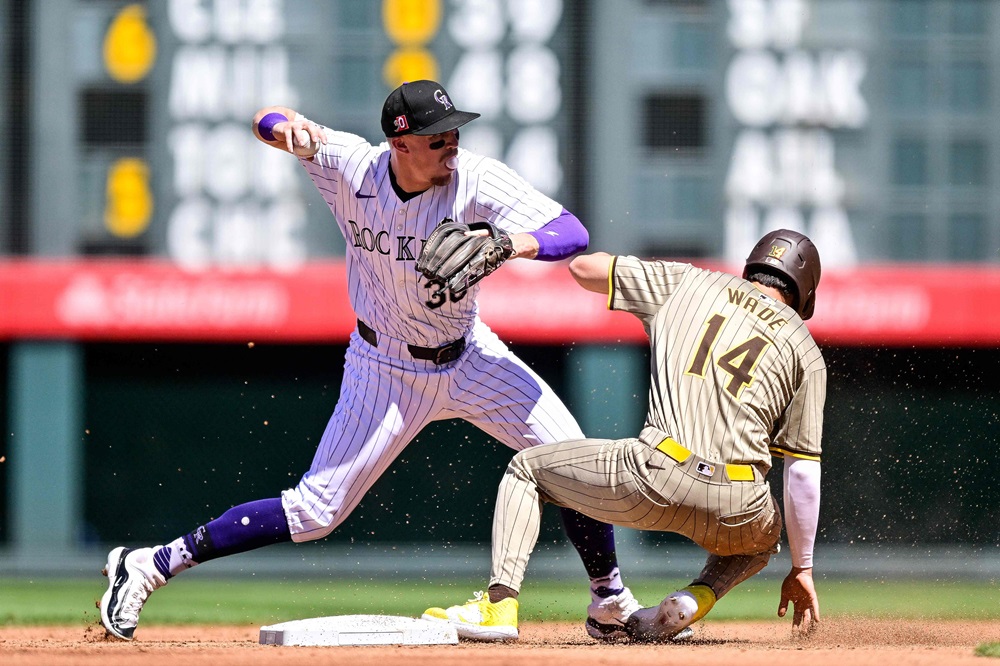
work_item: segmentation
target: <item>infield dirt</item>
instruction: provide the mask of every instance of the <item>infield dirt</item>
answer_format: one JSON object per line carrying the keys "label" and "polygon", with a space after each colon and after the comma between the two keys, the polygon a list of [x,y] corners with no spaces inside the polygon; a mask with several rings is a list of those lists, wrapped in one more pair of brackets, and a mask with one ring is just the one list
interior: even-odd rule
{"label": "infield dirt", "polygon": [[313,666],[348,663],[359,666],[390,666],[396,664],[423,666],[503,666],[638,666],[671,664],[717,666],[736,664],[743,666],[878,666],[974,664],[988,666],[993,660],[973,655],[976,644],[1000,640],[1000,623],[973,621],[925,621],[828,618],[808,637],[793,636],[788,621],[768,623],[708,622],[699,627],[695,640],[683,645],[599,645],[587,637],[581,624],[524,622],[520,641],[509,645],[462,643],[456,646],[370,647],[336,647],[314,648],[259,645],[257,626],[140,626],[135,642],[127,643],[106,638],[103,629],[95,625],[72,627],[0,626],[0,662],[5,666],[109,666],[118,664],[206,666]]}

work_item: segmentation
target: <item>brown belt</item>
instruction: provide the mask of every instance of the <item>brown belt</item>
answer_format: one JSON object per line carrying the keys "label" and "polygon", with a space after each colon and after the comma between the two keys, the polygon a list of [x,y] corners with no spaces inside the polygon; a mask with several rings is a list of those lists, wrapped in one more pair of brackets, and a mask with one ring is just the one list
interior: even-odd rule
{"label": "brown belt", "polygon": [[[407,348],[411,355],[417,359],[430,361],[437,365],[441,365],[457,360],[463,352],[466,346],[465,337],[438,347],[421,347],[407,343]],[[378,343],[378,333],[358,318],[357,323],[360,336],[371,345],[377,347]]]}

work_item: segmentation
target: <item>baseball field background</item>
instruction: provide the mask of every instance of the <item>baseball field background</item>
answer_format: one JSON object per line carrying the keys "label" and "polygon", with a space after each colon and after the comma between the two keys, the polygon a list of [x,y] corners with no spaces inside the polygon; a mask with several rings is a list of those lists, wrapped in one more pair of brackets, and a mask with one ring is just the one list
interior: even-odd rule
{"label": "baseball field background", "polygon": [[[343,652],[256,646],[259,625],[303,617],[358,613],[417,615],[427,606],[461,602],[486,583],[492,502],[510,452],[460,421],[435,424],[412,443],[340,529],[321,542],[226,558],[186,573],[153,596],[132,644],[105,642],[94,605],[106,585],[99,572],[110,547],[166,543],[242,502],[276,496],[305,470],[339,392],[345,346],[356,321],[347,299],[345,248],[326,207],[294,160],[276,160],[249,135],[249,118],[264,104],[291,104],[315,120],[378,142],[381,101],[402,80],[438,78],[461,107],[484,114],[462,131],[462,146],[501,159],[584,221],[592,250],[679,260],[735,272],[761,232],[784,225],[808,233],[820,248],[824,270],[811,327],[829,366],[816,575],[824,620],[820,632],[803,639],[774,614],[788,553],[719,603],[689,646],[595,646],[581,630],[586,597],[580,566],[549,509],[522,599],[522,642],[515,646],[353,649],[357,664],[593,663],[900,664],[978,663],[1000,643],[1000,454],[1000,0],[0,0],[0,167],[0,664],[310,664],[344,661]],[[562,263],[511,262],[482,285],[482,318],[563,397],[589,436],[632,436],[644,419],[648,360],[642,327],[576,287]],[[625,579],[649,605],[698,573],[702,556],[677,537],[622,530],[618,535]]]}

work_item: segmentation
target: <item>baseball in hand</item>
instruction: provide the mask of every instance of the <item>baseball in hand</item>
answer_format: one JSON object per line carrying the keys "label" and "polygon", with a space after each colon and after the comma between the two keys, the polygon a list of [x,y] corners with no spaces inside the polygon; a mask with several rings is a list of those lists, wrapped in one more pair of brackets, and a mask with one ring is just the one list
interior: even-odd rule
{"label": "baseball in hand", "polygon": [[318,142],[313,142],[311,137],[308,131],[303,129],[293,133],[293,153],[298,156],[303,156],[308,157],[314,155],[318,150],[319,146]]}

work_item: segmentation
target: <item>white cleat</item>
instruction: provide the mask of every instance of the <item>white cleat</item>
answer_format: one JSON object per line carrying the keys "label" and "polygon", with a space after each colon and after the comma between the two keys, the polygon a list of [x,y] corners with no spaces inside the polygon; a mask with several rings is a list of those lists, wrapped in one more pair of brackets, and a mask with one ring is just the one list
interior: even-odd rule
{"label": "white cleat", "polygon": [[107,565],[102,573],[109,578],[109,587],[102,597],[100,604],[101,621],[109,634],[123,640],[132,640],[140,612],[143,606],[152,592],[168,582],[153,564],[154,548],[130,549],[118,546],[109,553]]}
{"label": "white cleat", "polygon": [[626,586],[620,594],[602,598],[592,595],[593,600],[586,611],[588,616],[585,624],[587,632],[592,638],[605,641],[616,641],[625,639],[629,636],[626,625],[629,616],[642,608],[631,592]]}

